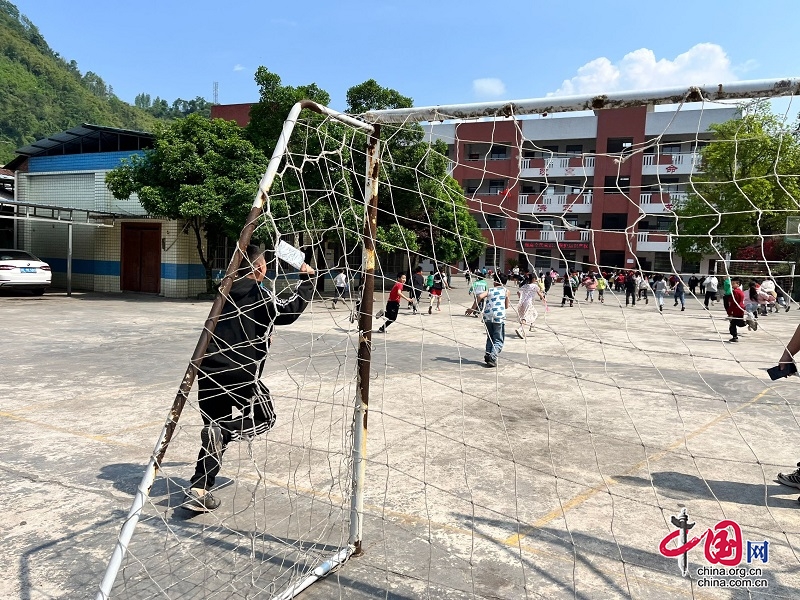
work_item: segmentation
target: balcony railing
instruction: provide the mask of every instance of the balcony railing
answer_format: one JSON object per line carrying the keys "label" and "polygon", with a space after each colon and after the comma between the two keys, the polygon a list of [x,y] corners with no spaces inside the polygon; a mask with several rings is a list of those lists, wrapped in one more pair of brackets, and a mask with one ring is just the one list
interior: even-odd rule
{"label": "balcony railing", "polygon": [[539,239],[542,241],[563,241],[565,236],[565,231],[540,230],[539,235],[540,233]]}
{"label": "balcony railing", "polygon": [[643,166],[650,166],[658,164],[669,164],[680,165],[687,164],[690,162],[695,166],[699,166],[702,159],[701,155],[698,153],[677,153],[673,154],[645,154],[643,157]]}
{"label": "balcony railing", "polygon": [[[595,164],[595,156],[586,156],[574,155],[576,156],[562,157],[538,158],[525,158],[521,160],[520,169],[544,169],[546,170],[555,168],[561,170],[565,170],[569,168],[594,168]],[[572,166],[569,162],[572,161]]]}
{"label": "balcony railing", "polygon": [[640,194],[640,198],[639,203],[645,212],[664,212],[673,210],[675,205],[688,199],[688,194],[684,192],[645,192]]}
{"label": "balcony railing", "polygon": [[671,249],[671,233],[668,231],[636,232],[637,249],[643,251],[667,251]]}
{"label": "balcony railing", "polygon": [[650,154],[644,155],[642,159],[643,171],[643,175],[670,175],[691,174],[702,170],[702,156],[698,153],[695,152],[691,153],[659,154]]}
{"label": "balcony railing", "polygon": [[[568,194],[522,194],[518,197],[519,204],[543,204],[547,205],[560,204],[566,204],[568,200]],[[592,192],[586,192],[577,196],[572,204],[592,205]]]}
{"label": "balcony railing", "polygon": [[588,242],[591,238],[591,231],[587,229],[574,229],[570,230],[558,229],[551,229],[521,229],[516,231],[516,240],[520,242],[533,240],[538,241],[562,242],[577,241]]}

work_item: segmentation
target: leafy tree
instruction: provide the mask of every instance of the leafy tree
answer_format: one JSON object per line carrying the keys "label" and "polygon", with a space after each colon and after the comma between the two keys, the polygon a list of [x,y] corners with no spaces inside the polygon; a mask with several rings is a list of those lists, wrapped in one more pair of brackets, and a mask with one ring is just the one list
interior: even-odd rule
{"label": "leafy tree", "polygon": [[149,94],[141,93],[135,97],[134,105],[138,108],[145,110],[149,109],[151,106],[151,98]]}
{"label": "leafy tree", "polygon": [[[439,262],[452,263],[462,259],[471,261],[478,257],[486,245],[475,218],[469,213],[463,191],[459,185],[448,173],[447,145],[440,141],[431,145],[424,141],[424,132],[421,126],[414,124],[402,126],[383,125],[381,138],[384,145],[381,178],[382,184],[379,188],[379,240],[395,239],[394,249],[402,249],[434,257]],[[374,79],[349,88],[347,112],[357,114],[372,110],[407,108],[413,106],[413,100],[392,89],[381,87]],[[357,163],[351,172],[360,173],[366,168]],[[389,236],[387,230],[395,230],[395,236]],[[384,242],[381,247],[386,251],[388,245]],[[353,187],[358,189],[358,184],[354,180]],[[363,162],[356,156],[355,163]]]}
{"label": "leafy tree", "polygon": [[[247,127],[247,134],[250,140],[259,148],[270,153],[276,145],[282,129],[283,123],[291,108],[296,102],[306,99],[325,105],[330,105],[330,97],[328,93],[320,88],[315,83],[296,87],[283,85],[280,76],[271,72],[266,68],[260,65],[255,74],[255,80],[259,88],[259,101],[251,107],[250,116],[250,121]],[[314,120],[317,116],[304,114],[302,118]],[[301,134],[301,128],[297,128],[297,134]]]}
{"label": "leafy tree", "polygon": [[713,140],[701,150],[703,170],[693,178],[693,185],[687,199],[675,207],[678,236],[674,243],[675,250],[684,257],[695,259],[700,255],[713,252],[736,254],[738,250],[761,243],[765,236],[784,233],[786,216],[797,213],[800,193],[797,177],[800,172],[800,145],[796,130],[789,130],[764,102],[752,105],[740,118],[711,126]]}
{"label": "leafy tree", "polygon": [[348,112],[354,114],[361,114],[371,110],[409,108],[413,106],[413,100],[392,89],[381,87],[373,78],[348,89],[346,93]]}
{"label": "leafy tree", "polygon": [[211,290],[211,266],[202,244],[202,232],[212,235],[223,233],[232,238],[238,237],[252,203],[255,188],[267,165],[267,157],[244,138],[242,129],[234,123],[219,119],[209,120],[199,115],[191,115],[186,118],[156,127],[154,148],[146,151],[143,157],[134,156],[106,175],[107,186],[116,199],[125,199],[135,193],[147,212],[156,217],[185,220],[195,233],[198,255],[206,270],[207,286]]}
{"label": "leafy tree", "polygon": [[[382,152],[378,205],[379,209],[377,239],[381,251],[409,251],[413,256],[420,252],[436,257],[440,262],[454,262],[460,258],[475,259],[486,246],[477,224],[468,211],[462,189],[447,173],[446,145],[440,142],[432,146],[424,141],[424,131],[418,126],[398,128],[385,125],[381,136]],[[341,165],[326,162],[325,183],[321,178],[318,165],[310,161],[300,164],[285,172],[273,194],[271,212],[280,231],[309,232],[312,244],[319,242],[314,235],[342,225],[350,233],[345,235],[352,241],[360,230],[363,221],[365,157],[362,150],[367,144],[367,135],[312,113],[303,113],[290,142],[289,155],[319,156],[327,151],[340,153]],[[255,76],[260,88],[260,101],[251,108],[248,135],[255,145],[270,154],[277,143],[286,116],[293,105],[303,98],[327,105],[330,99],[327,93],[314,84],[295,87],[283,85],[279,76],[260,66]],[[385,108],[403,108],[412,106],[411,99],[370,79],[349,89],[347,112],[356,113]],[[332,187],[335,193],[321,191]]]}

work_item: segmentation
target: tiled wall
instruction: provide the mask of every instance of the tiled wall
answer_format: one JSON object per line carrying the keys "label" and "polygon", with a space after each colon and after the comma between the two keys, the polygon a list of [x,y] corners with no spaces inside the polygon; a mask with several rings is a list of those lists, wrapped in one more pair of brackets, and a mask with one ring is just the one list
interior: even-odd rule
{"label": "tiled wall", "polygon": [[[121,201],[114,199],[105,184],[105,172],[57,173],[45,173],[31,168],[31,173],[19,173],[18,198],[20,202],[112,213],[140,217],[146,214],[136,197]],[[121,220],[117,219],[110,228],[73,224],[72,229],[73,266],[72,289],[105,292],[120,292]],[[188,297],[206,291],[205,273],[197,253],[195,234],[181,222],[160,221],[162,225],[161,295],[175,298]],[[53,287],[66,289],[66,274],[68,239],[68,227],[66,223],[26,220],[17,221],[19,247],[28,250],[50,263],[53,270]],[[92,155],[77,155],[61,157],[41,157],[39,167],[52,163],[60,169],[70,165],[83,169],[92,164],[119,164],[120,155],[127,156],[131,153],[102,153],[112,156]],[[68,159],[73,163],[53,161],[48,159]],[[87,156],[93,158],[82,163],[78,160]]]}
{"label": "tiled wall", "polygon": [[[161,286],[162,294],[167,297],[179,298],[193,296],[206,291],[205,272],[198,254],[196,237],[193,231],[182,223],[174,221],[162,223],[162,257]],[[208,251],[205,240],[203,240],[204,253]]]}

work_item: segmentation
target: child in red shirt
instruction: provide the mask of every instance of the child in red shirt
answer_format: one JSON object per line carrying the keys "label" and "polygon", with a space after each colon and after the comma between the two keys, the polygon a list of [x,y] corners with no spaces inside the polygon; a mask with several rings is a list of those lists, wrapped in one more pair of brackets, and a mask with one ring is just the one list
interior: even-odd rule
{"label": "child in red shirt", "polygon": [[738,342],[738,334],[737,327],[745,327],[744,312],[745,298],[744,293],[741,289],[741,279],[737,277],[731,278],[732,294],[732,298],[727,308],[727,312],[730,318],[729,332],[731,336],[730,342]]}
{"label": "child in red shirt", "polygon": [[377,331],[384,334],[390,324],[396,320],[400,306],[400,300],[403,299],[410,303],[411,299],[406,296],[403,292],[404,286],[406,281],[406,277],[405,273],[398,273],[396,282],[391,290],[386,304],[385,315],[386,321]]}

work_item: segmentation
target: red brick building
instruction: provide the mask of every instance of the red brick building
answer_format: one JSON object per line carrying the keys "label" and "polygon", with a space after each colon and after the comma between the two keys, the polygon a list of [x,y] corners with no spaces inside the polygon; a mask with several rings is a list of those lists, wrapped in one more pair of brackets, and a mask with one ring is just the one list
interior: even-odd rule
{"label": "red brick building", "polygon": [[687,193],[691,176],[701,171],[698,149],[710,139],[709,125],[735,118],[739,112],[734,108],[654,112],[645,106],[529,119],[434,123],[425,125],[431,141],[439,139],[447,143],[453,166],[452,174],[465,190],[469,206],[482,228],[489,245],[478,266],[507,268],[509,258],[539,269],[609,267],[664,271],[699,272],[710,267],[708,258],[700,264],[681,264],[681,259],[671,254],[669,229],[675,218],[670,208]]}
{"label": "red brick building", "polygon": [[[441,140],[447,143],[453,176],[463,188],[471,211],[477,220],[488,243],[486,254],[471,266],[507,269],[509,259],[537,268],[630,268],[668,272],[708,272],[714,259],[704,259],[701,263],[685,264],[671,252],[669,230],[674,221],[673,204],[686,196],[691,176],[701,171],[698,149],[710,139],[709,126],[739,116],[735,107],[653,111],[652,107],[641,106],[513,120],[505,119],[424,124],[429,141]],[[232,120],[243,126],[249,122],[250,104],[213,105],[211,117]]]}

